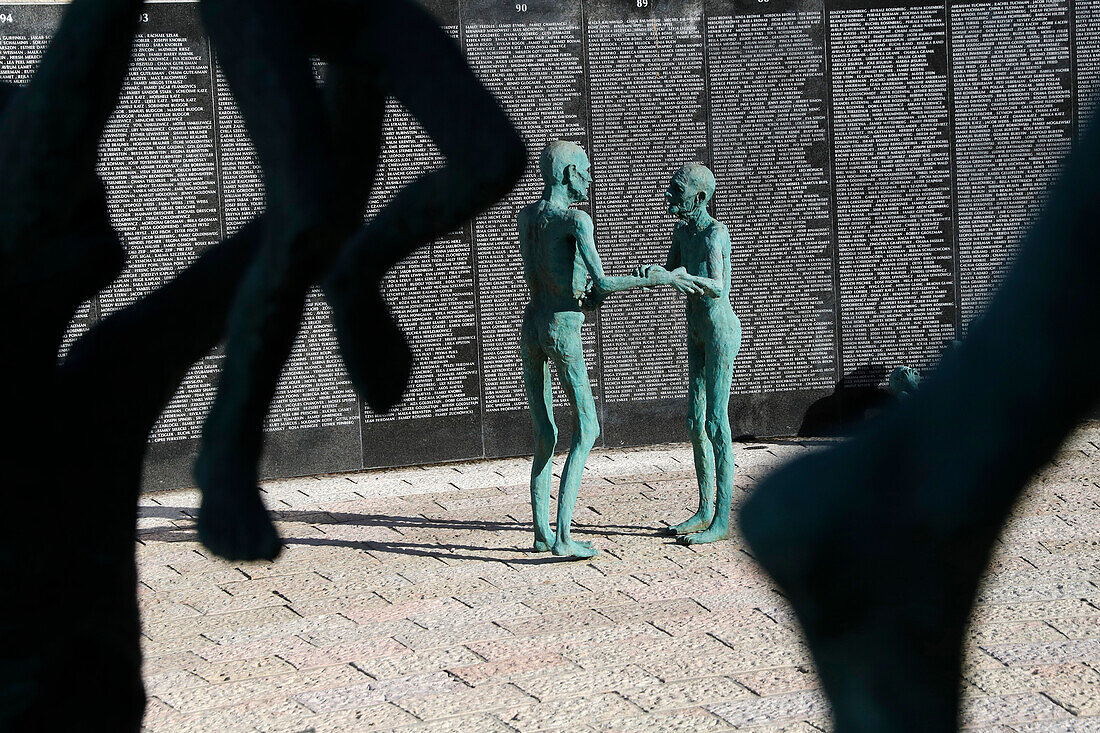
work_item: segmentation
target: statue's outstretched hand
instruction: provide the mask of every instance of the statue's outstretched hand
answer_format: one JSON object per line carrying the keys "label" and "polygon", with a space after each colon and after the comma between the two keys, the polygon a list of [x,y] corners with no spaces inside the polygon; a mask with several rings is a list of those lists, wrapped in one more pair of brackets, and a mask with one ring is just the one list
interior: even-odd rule
{"label": "statue's outstretched hand", "polygon": [[636,268],[633,273],[635,277],[641,277],[649,280],[649,287],[665,284],[670,284],[669,274],[665,268],[659,265],[647,265]]}
{"label": "statue's outstretched hand", "polygon": [[669,284],[679,292],[689,295],[703,295],[704,291],[700,286],[695,283],[693,276],[687,273],[685,267],[680,267],[667,274]]}

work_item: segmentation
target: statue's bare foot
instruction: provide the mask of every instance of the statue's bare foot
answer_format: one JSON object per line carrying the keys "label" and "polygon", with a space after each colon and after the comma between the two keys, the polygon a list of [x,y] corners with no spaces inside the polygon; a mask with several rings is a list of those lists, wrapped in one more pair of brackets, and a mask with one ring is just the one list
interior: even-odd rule
{"label": "statue's bare foot", "polygon": [[677,537],[677,541],[683,544],[688,545],[705,544],[727,539],[729,538],[729,527],[727,522],[721,524],[717,522],[713,523],[705,530],[691,534],[682,535]]}
{"label": "statue's bare foot", "polygon": [[406,339],[385,303],[377,282],[365,279],[348,286],[348,278],[334,278],[326,290],[332,309],[341,355],[355,388],[375,413],[385,413],[391,411],[407,389],[412,367],[412,353]]}
{"label": "statue's bare foot", "polygon": [[912,438],[897,430],[895,435],[866,436],[784,466],[763,480],[740,510],[740,526],[755,556],[787,595],[802,625],[835,714],[836,730],[849,732],[918,730],[945,731],[956,730],[963,630],[978,581],[996,530],[950,530],[950,507],[938,507],[926,496],[963,495],[966,487],[945,486],[944,475],[962,475],[962,469],[952,465],[937,479],[933,460],[912,457]]}
{"label": "statue's bare foot", "polygon": [[[546,552],[552,550],[553,543],[546,540],[536,539],[533,548],[535,552]],[[587,541],[573,540],[574,543],[585,548],[592,548],[592,543]]]}
{"label": "statue's bare foot", "polygon": [[713,521],[713,508],[709,512],[705,511],[701,508],[696,514],[679,524],[667,527],[668,533],[674,535],[683,535],[702,531],[710,527]]}
{"label": "statue's bare foot", "polygon": [[552,549],[553,556],[570,557],[581,559],[595,557],[599,552],[591,547],[590,543],[572,540],[572,539],[563,541],[559,539],[555,543]]}
{"label": "statue's bare foot", "polygon": [[533,550],[536,552],[547,552],[551,551],[556,535],[547,522],[537,522],[534,527],[534,541]]}
{"label": "statue's bare foot", "polygon": [[282,550],[281,540],[260,497],[253,470],[229,471],[220,466],[218,471],[205,468],[207,462],[201,455],[196,467],[196,478],[203,493],[197,524],[199,540],[213,553],[229,561],[274,560]]}

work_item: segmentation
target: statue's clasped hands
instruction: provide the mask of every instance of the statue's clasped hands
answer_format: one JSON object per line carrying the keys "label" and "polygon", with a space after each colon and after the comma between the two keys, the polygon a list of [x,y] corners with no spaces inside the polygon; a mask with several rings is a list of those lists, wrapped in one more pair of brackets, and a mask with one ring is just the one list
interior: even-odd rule
{"label": "statue's clasped hands", "polygon": [[704,291],[695,281],[693,276],[687,273],[685,267],[679,267],[670,272],[660,265],[647,265],[636,268],[633,273],[634,276],[649,279],[651,287],[659,285],[670,285],[679,292],[689,295],[703,295]]}

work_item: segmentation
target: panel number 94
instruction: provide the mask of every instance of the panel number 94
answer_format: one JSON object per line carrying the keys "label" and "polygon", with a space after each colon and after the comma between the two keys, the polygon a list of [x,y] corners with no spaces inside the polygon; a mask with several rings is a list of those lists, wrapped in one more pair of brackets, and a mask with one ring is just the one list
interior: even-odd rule
{"label": "panel number 94", "polygon": [[0,24],[8,24],[14,22],[13,14],[9,12],[10,13],[0,13]]}

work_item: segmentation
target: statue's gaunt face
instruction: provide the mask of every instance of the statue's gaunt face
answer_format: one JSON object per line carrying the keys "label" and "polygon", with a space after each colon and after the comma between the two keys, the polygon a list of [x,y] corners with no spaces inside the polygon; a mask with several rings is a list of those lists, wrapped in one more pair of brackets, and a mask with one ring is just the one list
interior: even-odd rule
{"label": "statue's gaunt face", "polygon": [[665,193],[665,199],[668,206],[668,212],[684,220],[689,219],[694,215],[699,205],[699,188],[692,185],[679,176],[673,176],[669,186]]}
{"label": "statue's gaunt face", "polygon": [[587,200],[589,188],[592,182],[592,178],[590,169],[591,165],[586,155],[582,155],[578,155],[572,166],[573,175],[569,176],[568,185],[571,199],[574,201],[582,201]]}

